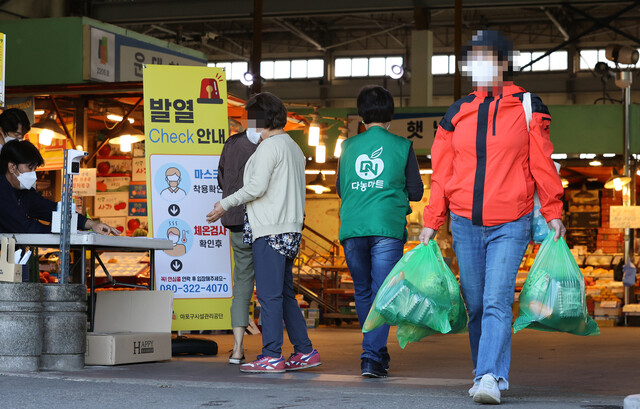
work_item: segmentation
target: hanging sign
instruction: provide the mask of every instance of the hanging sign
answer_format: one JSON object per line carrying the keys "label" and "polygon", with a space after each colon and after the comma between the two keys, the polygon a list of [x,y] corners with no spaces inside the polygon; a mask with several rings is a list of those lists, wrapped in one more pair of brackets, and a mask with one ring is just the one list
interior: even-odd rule
{"label": "hanging sign", "polygon": [[218,222],[209,226],[205,216],[221,198],[221,190],[218,186],[217,173],[219,159],[228,131],[225,72],[218,68],[149,65],[144,68],[145,128],[145,143],[147,178],[148,221],[153,237],[173,240],[174,246],[171,250],[155,251],[155,290],[171,290],[174,294],[174,315],[173,330],[227,329],[231,327],[229,312],[232,294],[231,255],[228,231]]}
{"label": "hanging sign", "polygon": [[[395,135],[401,136],[412,141],[414,150],[419,154],[426,154],[430,153],[435,137],[436,132],[440,121],[445,113],[396,113],[393,117],[388,130]],[[357,115],[349,115],[347,119],[348,136],[353,136],[362,132],[365,130],[362,124],[362,118]]]}
{"label": "hanging sign", "polygon": [[610,206],[610,228],[640,228],[640,206]]}

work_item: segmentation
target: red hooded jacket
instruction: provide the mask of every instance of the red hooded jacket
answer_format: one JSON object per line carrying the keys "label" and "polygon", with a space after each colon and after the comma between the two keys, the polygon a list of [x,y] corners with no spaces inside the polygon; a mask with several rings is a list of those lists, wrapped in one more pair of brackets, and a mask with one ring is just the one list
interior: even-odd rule
{"label": "red hooded jacket", "polygon": [[555,167],[550,157],[554,150],[549,135],[551,117],[547,108],[536,94],[531,94],[532,115],[528,131],[522,100],[525,90],[511,83],[505,83],[501,95],[490,96],[485,92],[477,91],[456,101],[448,110],[439,125],[431,151],[432,169],[430,204],[424,209],[424,226],[437,230],[445,221],[447,209],[458,215],[472,220],[474,225],[493,226],[516,220],[532,211],[534,190],[537,188],[541,203],[541,213],[547,221],[561,217],[563,188]]}

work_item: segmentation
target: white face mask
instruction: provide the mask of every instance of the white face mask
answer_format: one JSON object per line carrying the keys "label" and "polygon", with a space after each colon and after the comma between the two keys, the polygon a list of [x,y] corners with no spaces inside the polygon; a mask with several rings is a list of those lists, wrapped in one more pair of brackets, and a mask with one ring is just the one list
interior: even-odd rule
{"label": "white face mask", "polygon": [[18,138],[7,136],[5,134],[4,139],[5,143],[7,143],[14,140],[17,140]]}
{"label": "white face mask", "polygon": [[174,245],[174,246],[178,244],[179,240],[179,236],[173,234],[169,234],[168,237],[168,239],[172,241]]}
{"label": "white face mask", "polygon": [[472,78],[472,81],[479,86],[491,86],[495,82],[498,77],[498,67],[494,61],[490,59],[477,59],[468,61],[464,70],[468,72]]}
{"label": "white face mask", "polygon": [[21,189],[26,190],[30,189],[35,185],[37,180],[37,176],[35,171],[30,171],[28,172],[20,173],[17,177],[17,178],[20,183],[20,185]]}
{"label": "white face mask", "polygon": [[247,128],[246,131],[247,138],[254,144],[258,143],[261,137],[261,132],[257,132],[257,128]]}

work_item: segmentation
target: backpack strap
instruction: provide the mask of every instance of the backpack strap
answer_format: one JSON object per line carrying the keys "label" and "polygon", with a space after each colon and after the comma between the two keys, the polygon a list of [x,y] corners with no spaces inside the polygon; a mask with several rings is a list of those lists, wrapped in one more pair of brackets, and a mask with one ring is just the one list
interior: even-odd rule
{"label": "backpack strap", "polygon": [[527,125],[527,130],[529,130],[529,126],[531,121],[532,115],[532,109],[531,96],[530,92],[527,92],[523,94],[522,102],[523,108],[525,112],[526,123]]}

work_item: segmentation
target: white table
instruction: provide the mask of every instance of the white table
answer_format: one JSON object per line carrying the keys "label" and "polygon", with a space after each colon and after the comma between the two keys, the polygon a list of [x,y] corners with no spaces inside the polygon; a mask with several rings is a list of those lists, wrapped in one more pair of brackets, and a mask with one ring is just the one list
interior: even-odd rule
{"label": "white table", "polygon": [[[101,235],[91,232],[70,234],[70,241],[71,247],[81,250],[80,262],[82,274],[82,284],[86,283],[86,251],[90,250],[90,266],[91,282],[90,286],[92,319],[91,320],[91,331],[93,327],[93,319],[95,303],[95,266],[96,260],[101,265],[110,283],[130,287],[146,287],[135,284],[118,283],[109,273],[105,265],[100,258],[97,252],[102,250],[136,252],[134,251],[150,251],[150,278],[149,289],[153,289],[155,276],[154,266],[154,250],[168,250],[173,249],[173,242],[167,239],[159,239],[143,237],[126,237]],[[0,233],[0,237],[14,238],[17,245],[41,247],[59,247],[60,241],[60,234],[49,233],[39,234],[22,234]]]}

